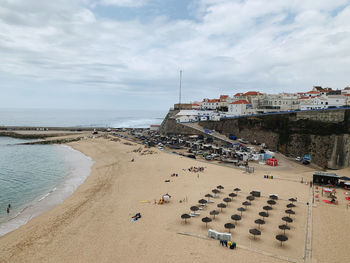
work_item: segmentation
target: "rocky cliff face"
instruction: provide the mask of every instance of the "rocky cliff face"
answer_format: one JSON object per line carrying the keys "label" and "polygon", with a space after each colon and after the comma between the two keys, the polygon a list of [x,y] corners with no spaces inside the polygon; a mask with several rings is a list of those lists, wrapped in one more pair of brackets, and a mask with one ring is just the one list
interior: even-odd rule
{"label": "rocky cliff face", "polygon": [[[287,155],[294,156],[302,156],[306,154],[311,154],[312,162],[324,168],[337,169],[350,166],[350,110],[338,109],[340,110],[314,111],[285,114],[245,117],[233,119],[226,119],[219,121],[215,121],[199,122],[203,128],[212,129],[226,135],[232,134],[250,141],[264,142],[270,149],[279,151]],[[181,133],[183,128],[184,134],[194,134],[187,127],[177,124],[175,120],[171,121],[167,120],[162,127],[163,133]]]}

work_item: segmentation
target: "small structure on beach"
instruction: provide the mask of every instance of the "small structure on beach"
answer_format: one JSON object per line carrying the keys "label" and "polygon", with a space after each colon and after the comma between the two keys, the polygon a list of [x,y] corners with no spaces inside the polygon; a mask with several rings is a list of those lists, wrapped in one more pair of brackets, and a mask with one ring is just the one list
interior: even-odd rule
{"label": "small structure on beach", "polygon": [[313,174],[313,183],[316,184],[330,184],[334,185],[338,184],[339,178],[339,176],[338,175],[334,173],[330,173],[318,171],[315,171]]}

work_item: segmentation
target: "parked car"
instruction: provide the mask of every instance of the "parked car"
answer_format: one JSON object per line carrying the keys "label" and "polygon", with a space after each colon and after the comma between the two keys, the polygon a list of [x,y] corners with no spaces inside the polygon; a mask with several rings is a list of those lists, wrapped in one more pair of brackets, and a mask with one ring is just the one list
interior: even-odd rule
{"label": "parked car", "polygon": [[299,157],[299,156],[294,159],[299,162],[302,160],[301,157]]}
{"label": "parked car", "polygon": [[311,161],[305,160],[301,163],[305,165],[309,165],[311,163],[309,162]]}

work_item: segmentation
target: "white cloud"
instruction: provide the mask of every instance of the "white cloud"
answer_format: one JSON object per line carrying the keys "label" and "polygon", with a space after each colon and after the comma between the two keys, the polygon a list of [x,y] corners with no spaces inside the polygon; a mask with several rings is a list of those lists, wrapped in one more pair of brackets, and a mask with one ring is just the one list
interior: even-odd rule
{"label": "white cloud", "polygon": [[[178,82],[178,69],[184,69],[184,99],[191,100],[217,96],[221,93],[229,94],[250,89],[266,92],[295,91],[307,90],[317,84],[339,88],[349,84],[350,52],[350,27],[348,20],[350,13],[350,6],[345,7],[346,1],[339,0],[310,2],[305,0],[283,1],[274,0],[266,1],[250,0],[246,1],[212,0],[202,0],[191,8],[197,8],[196,20],[169,20],[166,15],[152,19],[131,18],[126,21],[112,20],[99,15],[87,0],[66,1],[62,4],[55,1],[46,1],[39,5],[37,0],[8,1],[0,0],[0,74],[17,81],[25,88],[28,79],[39,82],[49,91],[59,88],[73,90],[80,93],[108,94],[112,96],[143,96],[151,99],[138,101],[137,106],[148,102],[150,106],[158,105],[161,109],[176,101]],[[19,88],[14,81],[2,81],[0,89],[7,87]],[[113,1],[126,6],[129,1]],[[0,103],[7,100],[5,95]]]}
{"label": "white cloud", "polygon": [[128,7],[139,7],[143,6],[147,4],[147,0],[101,0],[100,3],[101,5],[110,6]]}

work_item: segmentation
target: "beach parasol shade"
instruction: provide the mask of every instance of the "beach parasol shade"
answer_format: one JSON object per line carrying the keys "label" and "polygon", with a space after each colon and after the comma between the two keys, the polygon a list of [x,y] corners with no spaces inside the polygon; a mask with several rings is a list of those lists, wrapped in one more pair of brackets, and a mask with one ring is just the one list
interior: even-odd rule
{"label": "beach parasol shade", "polygon": [[269,216],[268,213],[267,213],[263,211],[264,212],[259,212],[259,214],[262,218],[263,216],[263,221],[265,217],[268,217]]}
{"label": "beach parasol shade", "polygon": [[282,247],[282,242],[284,242],[288,240],[288,237],[284,235],[276,235],[276,239],[280,241],[281,241],[281,245]]}
{"label": "beach parasol shade", "polygon": [[185,224],[186,222],[186,220],[192,217],[188,214],[183,214],[182,213],[181,218],[185,220]]}
{"label": "beach parasol shade", "polygon": [[241,220],[241,216],[236,214],[235,214],[231,216],[231,219],[235,221],[237,225],[237,221]]}
{"label": "beach parasol shade", "polygon": [[251,203],[247,201],[243,202],[242,201],[242,205],[246,206],[246,207],[251,205]]}
{"label": "beach parasol shade", "polygon": [[267,211],[268,214],[268,211],[272,210],[272,207],[270,206],[265,206],[264,205],[263,210]]}
{"label": "beach parasol shade", "polygon": [[230,193],[229,196],[232,197],[236,197],[238,195],[235,193]]}
{"label": "beach parasol shade", "polygon": [[250,201],[253,201],[255,199],[254,196],[247,196],[246,199]]}
{"label": "beach parasol shade", "polygon": [[288,204],[285,206],[288,208],[292,208],[297,207],[292,203]]}
{"label": "beach parasol shade", "polygon": [[221,185],[218,185],[216,188],[221,190],[225,188]]}
{"label": "beach parasol shade", "polygon": [[259,229],[260,229],[260,225],[265,224],[265,221],[261,219],[257,219],[256,221],[255,219],[255,223],[259,225]]}
{"label": "beach parasol shade", "polygon": [[232,223],[227,223],[223,226],[227,229],[229,229],[229,233],[230,231],[230,230],[235,228],[235,225]]}
{"label": "beach parasol shade", "polygon": [[237,192],[241,191],[241,189],[237,188],[235,188],[234,191]]}
{"label": "beach parasol shade", "polygon": [[206,204],[207,202],[207,200],[203,199],[201,199],[197,202],[200,204]]}
{"label": "beach parasol shade", "polygon": [[219,214],[219,211],[215,210],[211,210],[213,211],[210,211],[210,215],[213,215],[214,220],[215,218],[215,216]]}
{"label": "beach parasol shade", "polygon": [[277,200],[278,198],[278,196],[274,195],[270,195],[270,197],[269,198],[273,200]]}
{"label": "beach parasol shade", "polygon": [[226,208],[226,205],[224,203],[220,203],[216,206],[220,208],[221,208],[221,212],[222,210],[222,208]]}
{"label": "beach parasol shade", "polygon": [[290,217],[291,214],[295,214],[295,213],[292,209],[288,209],[284,211],[286,212],[284,213],[287,213]]}
{"label": "beach parasol shade", "polygon": [[276,204],[276,201],[270,199],[270,200],[267,201],[268,204],[271,205],[271,206]]}
{"label": "beach parasol shade", "polygon": [[284,224],[283,225],[279,225],[279,229],[284,230],[284,236],[285,234],[285,230],[290,230],[290,227],[288,225]]}
{"label": "beach parasol shade", "polygon": [[228,197],[224,198],[223,201],[227,203],[228,206],[228,203],[232,201],[232,199]]}
{"label": "beach parasol shade", "polygon": [[291,202],[296,202],[297,200],[293,198],[287,199]]}
{"label": "beach parasol shade", "polygon": [[194,211],[194,212],[199,210],[199,207],[195,206],[193,206],[189,209],[192,211]]}
{"label": "beach parasol shade", "polygon": [[246,209],[242,207],[238,208],[236,208],[238,209],[236,210],[241,212],[241,216],[242,216],[242,212],[246,211]]}
{"label": "beach parasol shade", "polygon": [[218,194],[220,191],[218,189],[214,189],[211,191],[215,194]]}
{"label": "beach parasol shade", "polygon": [[212,219],[208,217],[204,217],[203,219],[202,217],[202,222],[206,223],[206,227],[207,227],[207,223],[211,222],[212,220]]}
{"label": "beach parasol shade", "polygon": [[286,222],[287,223],[285,224],[290,223],[294,221],[289,217],[282,217],[282,220]]}
{"label": "beach parasol shade", "polygon": [[257,229],[250,229],[249,232],[251,234],[254,236],[254,240],[256,235],[261,235],[261,231]]}
{"label": "beach parasol shade", "polygon": [[208,193],[209,194],[207,194],[204,196],[208,198],[208,200],[211,200],[209,199],[214,197],[212,195]]}

